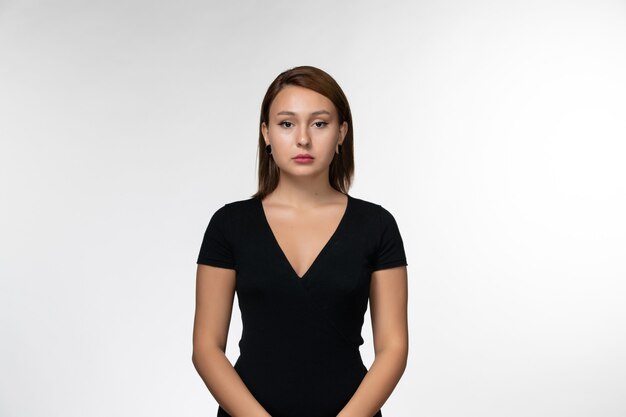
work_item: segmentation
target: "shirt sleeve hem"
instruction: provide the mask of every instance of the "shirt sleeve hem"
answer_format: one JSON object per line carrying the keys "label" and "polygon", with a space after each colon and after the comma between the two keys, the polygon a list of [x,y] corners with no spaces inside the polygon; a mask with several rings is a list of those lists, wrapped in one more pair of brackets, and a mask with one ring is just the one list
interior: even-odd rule
{"label": "shirt sleeve hem", "polygon": [[196,264],[201,264],[220,267],[235,270],[236,268],[234,264],[226,262],[219,260],[202,258],[197,260]]}
{"label": "shirt sleeve hem", "polygon": [[375,271],[383,269],[387,269],[400,266],[407,266],[408,264],[406,259],[398,259],[400,260],[391,261],[376,265],[372,267],[372,272]]}

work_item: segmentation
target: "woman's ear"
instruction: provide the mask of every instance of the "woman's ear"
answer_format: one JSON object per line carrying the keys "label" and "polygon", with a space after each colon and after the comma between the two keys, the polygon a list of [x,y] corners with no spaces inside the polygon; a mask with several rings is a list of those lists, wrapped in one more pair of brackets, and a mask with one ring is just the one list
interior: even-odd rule
{"label": "woman's ear", "polygon": [[348,131],[349,127],[348,123],[345,120],[340,127],[340,137],[339,144],[343,144],[343,142]]}
{"label": "woman's ear", "polygon": [[268,133],[268,128],[265,122],[262,122],[261,125],[261,131],[265,141],[266,145],[269,144]]}

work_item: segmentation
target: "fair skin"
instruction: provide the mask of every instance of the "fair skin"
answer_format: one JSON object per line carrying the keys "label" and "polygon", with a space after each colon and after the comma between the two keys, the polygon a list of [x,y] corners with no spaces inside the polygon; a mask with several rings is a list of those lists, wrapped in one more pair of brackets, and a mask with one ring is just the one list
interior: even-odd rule
{"label": "fair skin", "polygon": [[[272,145],[272,156],[280,171],[279,185],[262,202],[267,219],[275,236],[294,270],[300,278],[304,275],[337,226],[345,210],[347,197],[329,186],[328,171],[338,144],[342,144],[349,127],[346,122],[340,123],[335,106],[328,98],[312,90],[288,85],[280,91],[271,104],[268,123],[261,126],[265,142]],[[269,416],[247,388],[225,355],[226,346],[235,290],[235,270],[199,264],[197,269],[196,286],[196,309],[193,338],[193,362],[212,395],[232,417]],[[375,360],[355,393],[337,417],[362,417],[371,416],[382,407],[399,381],[406,367],[408,352],[407,291],[407,271],[405,266],[376,271],[372,274],[370,288],[370,310],[374,340]],[[302,164],[294,161],[292,157],[306,152],[314,157],[312,163]]]}

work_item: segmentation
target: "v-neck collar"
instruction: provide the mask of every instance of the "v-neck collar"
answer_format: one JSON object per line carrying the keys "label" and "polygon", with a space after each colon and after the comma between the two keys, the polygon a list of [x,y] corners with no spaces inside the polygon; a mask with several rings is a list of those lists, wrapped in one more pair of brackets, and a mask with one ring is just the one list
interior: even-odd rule
{"label": "v-neck collar", "polygon": [[289,269],[291,274],[299,281],[304,281],[323,255],[342,229],[350,210],[352,203],[352,197],[346,193],[347,199],[346,207],[342,216],[337,226],[331,236],[326,242],[302,277],[300,277],[297,273],[278,242],[277,238],[272,230],[266,215],[261,198],[256,198],[261,217],[267,231],[271,237],[277,250]]}

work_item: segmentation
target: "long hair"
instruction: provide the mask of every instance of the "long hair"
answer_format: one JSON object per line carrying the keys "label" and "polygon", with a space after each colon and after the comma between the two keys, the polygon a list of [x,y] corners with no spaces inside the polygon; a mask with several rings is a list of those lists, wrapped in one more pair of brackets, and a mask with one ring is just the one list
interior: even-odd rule
{"label": "long hair", "polygon": [[269,86],[261,105],[259,128],[258,154],[259,158],[258,175],[258,190],[252,197],[262,199],[276,188],[278,184],[280,173],[279,167],[275,163],[272,156],[266,153],[265,148],[266,147],[262,131],[262,123],[269,125],[269,113],[270,107],[277,94],[285,87],[291,85],[310,89],[328,98],[334,105],[338,113],[340,126],[345,120],[349,126],[339,154],[335,153],[329,168],[329,183],[335,189],[343,193],[347,193],[351,185],[354,172],[353,129],[351,112],[347,98],[337,82],[328,74],[322,70],[311,66],[300,66],[282,72]]}

